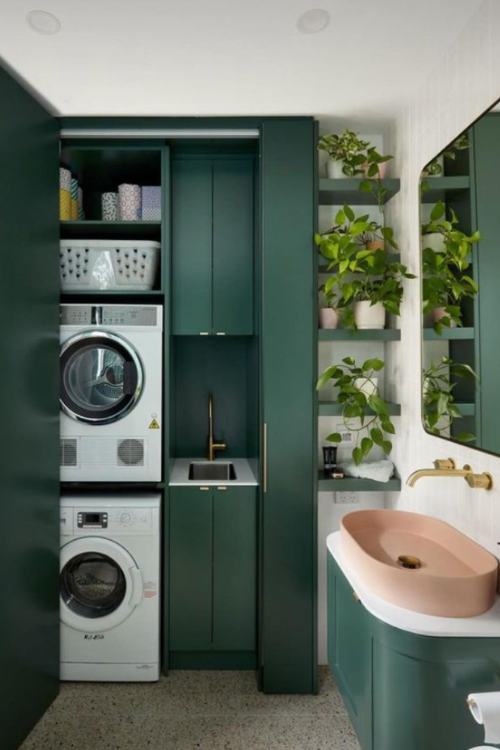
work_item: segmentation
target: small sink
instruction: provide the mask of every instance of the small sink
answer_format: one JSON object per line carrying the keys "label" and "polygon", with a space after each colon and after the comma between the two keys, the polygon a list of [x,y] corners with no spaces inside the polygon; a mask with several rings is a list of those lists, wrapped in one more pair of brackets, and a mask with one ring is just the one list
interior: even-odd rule
{"label": "small sink", "polygon": [[389,510],[367,510],[349,513],[341,520],[341,541],[343,558],[359,581],[375,594],[395,605],[421,613],[447,617],[468,617],[478,615],[490,609],[495,601],[498,571],[498,560],[482,547],[447,523],[422,514]]}
{"label": "small sink", "polygon": [[208,481],[213,480],[229,481],[237,479],[236,474],[233,464],[228,462],[199,462],[195,463],[191,463],[189,469],[189,480],[204,480]]}

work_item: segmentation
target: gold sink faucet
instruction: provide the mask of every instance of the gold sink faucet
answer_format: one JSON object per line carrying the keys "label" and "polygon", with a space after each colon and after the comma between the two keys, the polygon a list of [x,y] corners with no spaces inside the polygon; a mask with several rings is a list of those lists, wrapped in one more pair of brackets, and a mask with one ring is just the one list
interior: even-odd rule
{"label": "gold sink faucet", "polygon": [[224,442],[217,442],[214,437],[213,424],[213,398],[212,394],[209,394],[208,403],[208,416],[209,424],[208,447],[208,461],[215,461],[216,451],[220,450],[224,450],[227,448],[227,444]]}
{"label": "gold sink faucet", "polygon": [[421,477],[463,477],[471,488],[491,489],[493,485],[493,480],[490,474],[485,472],[478,474],[474,473],[470,465],[465,464],[462,469],[457,469],[453,459],[450,458],[446,459],[438,459],[434,461],[434,468],[421,469],[414,472],[409,476],[405,483],[412,488]]}

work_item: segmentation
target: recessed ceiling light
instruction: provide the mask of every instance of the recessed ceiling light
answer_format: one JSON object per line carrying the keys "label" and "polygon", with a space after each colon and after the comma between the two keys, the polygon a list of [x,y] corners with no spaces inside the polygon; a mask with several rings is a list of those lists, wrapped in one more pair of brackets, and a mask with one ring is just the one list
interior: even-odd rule
{"label": "recessed ceiling light", "polygon": [[310,9],[302,14],[297,21],[297,26],[300,32],[307,34],[312,34],[317,33],[325,29],[328,25],[330,21],[330,15],[328,11],[324,9]]}
{"label": "recessed ceiling light", "polygon": [[32,10],[27,14],[26,19],[29,26],[35,31],[41,34],[50,35],[58,33],[61,28],[61,23],[57,17],[47,11],[39,10]]}

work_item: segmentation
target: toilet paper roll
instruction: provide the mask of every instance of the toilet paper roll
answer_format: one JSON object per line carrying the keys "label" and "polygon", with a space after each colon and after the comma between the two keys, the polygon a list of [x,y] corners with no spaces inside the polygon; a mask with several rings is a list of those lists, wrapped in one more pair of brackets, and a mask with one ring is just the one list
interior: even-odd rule
{"label": "toilet paper roll", "polygon": [[104,192],[101,197],[102,215],[102,219],[105,221],[114,221],[118,220],[118,194],[114,192]]}
{"label": "toilet paper roll", "polygon": [[472,715],[478,724],[484,725],[485,735],[484,742],[493,744],[500,743],[500,692],[489,692],[470,694],[467,699],[467,702]]}
{"label": "toilet paper roll", "polygon": [[71,191],[71,173],[69,169],[60,166],[59,170],[60,188],[69,192]]}
{"label": "toilet paper roll", "polygon": [[141,187],[136,184],[121,184],[118,189],[119,193],[119,210],[121,219],[126,221],[135,220],[139,220],[141,217]]}

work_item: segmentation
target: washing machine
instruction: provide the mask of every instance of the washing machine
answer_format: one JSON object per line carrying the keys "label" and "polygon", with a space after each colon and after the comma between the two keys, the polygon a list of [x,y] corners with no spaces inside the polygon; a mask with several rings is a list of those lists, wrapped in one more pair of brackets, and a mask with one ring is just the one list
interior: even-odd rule
{"label": "washing machine", "polygon": [[81,495],[61,497],[60,600],[61,655],[60,674],[61,680],[106,681],[154,681],[159,679],[160,669],[160,495]]}
{"label": "washing machine", "polygon": [[60,309],[60,395],[61,415],[60,474],[62,481],[79,482],[162,481],[162,431],[161,427],[163,326],[162,307],[157,305],[83,304],[63,304]]}

